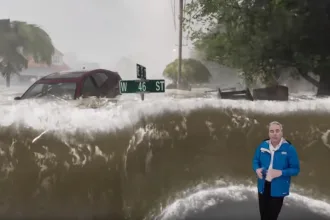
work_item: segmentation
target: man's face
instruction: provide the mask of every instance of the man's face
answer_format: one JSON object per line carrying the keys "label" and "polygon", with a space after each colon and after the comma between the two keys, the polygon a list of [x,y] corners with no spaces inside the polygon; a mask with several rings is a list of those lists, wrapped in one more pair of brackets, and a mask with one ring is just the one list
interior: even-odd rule
{"label": "man's face", "polygon": [[272,124],[269,128],[269,137],[272,142],[278,143],[281,139],[283,135],[282,130],[281,132],[281,128],[280,126],[276,124]]}

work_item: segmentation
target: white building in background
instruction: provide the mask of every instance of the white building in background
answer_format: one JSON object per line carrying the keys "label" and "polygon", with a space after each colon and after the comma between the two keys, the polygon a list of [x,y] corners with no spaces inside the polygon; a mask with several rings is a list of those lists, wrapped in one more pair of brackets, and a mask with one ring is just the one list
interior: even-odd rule
{"label": "white building in background", "polygon": [[63,54],[64,53],[62,53],[56,49],[55,50],[54,55],[52,57],[52,65],[54,65],[59,66],[64,65]]}

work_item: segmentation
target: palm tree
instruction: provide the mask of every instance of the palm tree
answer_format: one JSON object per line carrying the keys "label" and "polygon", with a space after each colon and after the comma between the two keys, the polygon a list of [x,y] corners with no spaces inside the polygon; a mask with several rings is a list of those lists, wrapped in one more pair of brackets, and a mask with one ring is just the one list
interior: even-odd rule
{"label": "palm tree", "polygon": [[6,78],[6,83],[7,87],[10,87],[10,79],[13,74],[19,74],[24,69],[28,67],[28,61],[27,56],[32,56],[35,62],[40,63],[45,63],[50,65],[52,60],[52,56],[54,53],[54,47],[51,39],[47,33],[42,29],[36,25],[20,21],[11,21],[8,19],[4,20],[0,20],[0,72],[2,76]]}

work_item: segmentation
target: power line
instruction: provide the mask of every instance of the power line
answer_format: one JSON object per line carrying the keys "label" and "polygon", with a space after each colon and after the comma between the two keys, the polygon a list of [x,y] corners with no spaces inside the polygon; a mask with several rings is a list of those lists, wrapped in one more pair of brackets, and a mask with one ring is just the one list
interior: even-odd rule
{"label": "power line", "polygon": [[176,32],[176,11],[175,4],[175,0],[169,0],[172,12],[173,19],[174,25],[174,29]]}

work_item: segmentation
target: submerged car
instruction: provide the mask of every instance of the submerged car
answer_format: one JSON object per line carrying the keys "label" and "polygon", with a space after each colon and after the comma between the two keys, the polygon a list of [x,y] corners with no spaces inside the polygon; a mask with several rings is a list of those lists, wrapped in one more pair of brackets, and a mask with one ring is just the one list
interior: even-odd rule
{"label": "submerged car", "polygon": [[55,97],[67,99],[76,99],[82,97],[92,97],[90,96],[113,98],[120,94],[119,87],[119,82],[121,79],[120,75],[116,72],[104,69],[96,69],[92,70],[70,71],[56,72],[41,78],[31,85],[25,93],[20,97],[15,97],[15,100],[20,100],[25,99],[47,97]]}

